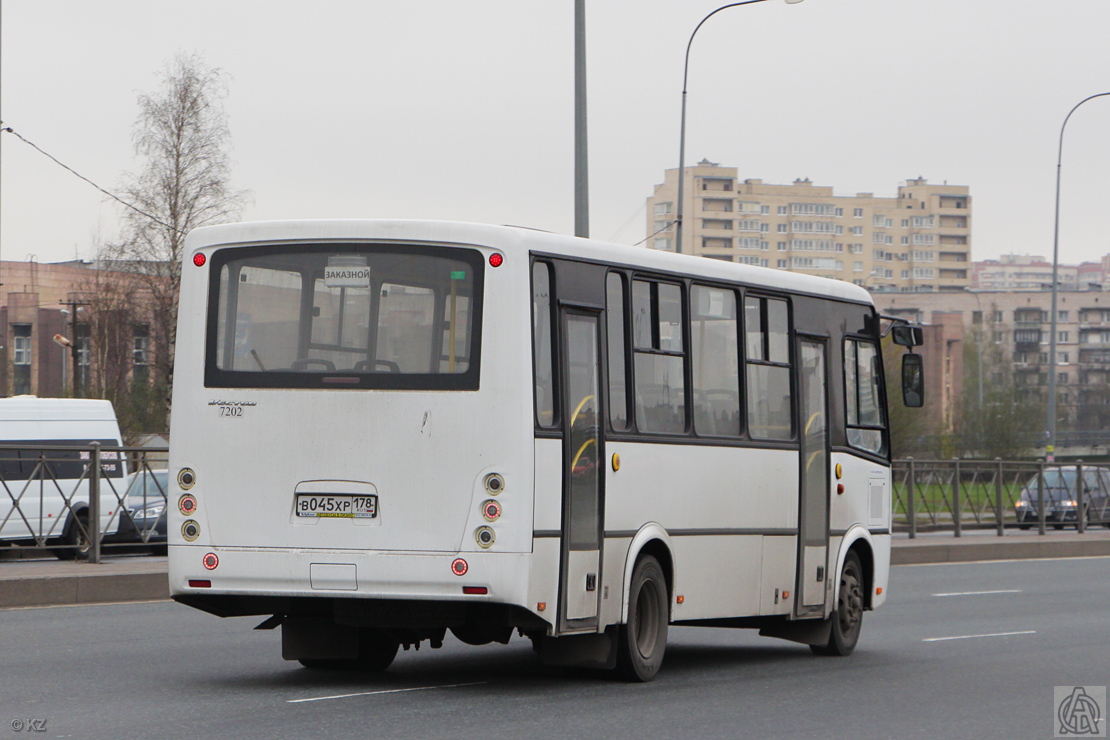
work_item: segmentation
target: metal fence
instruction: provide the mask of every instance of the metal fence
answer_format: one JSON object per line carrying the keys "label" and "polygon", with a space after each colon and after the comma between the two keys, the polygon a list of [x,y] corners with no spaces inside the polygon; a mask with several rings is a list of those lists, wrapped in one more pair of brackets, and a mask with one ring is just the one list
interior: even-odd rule
{"label": "metal fence", "polygon": [[[123,551],[145,549],[164,553],[168,449],[104,446],[33,446],[0,444],[0,551],[49,551],[62,559],[87,559],[96,564],[105,550]],[[950,531],[957,537],[969,529],[993,529],[1002,536],[1007,528],[1037,529],[1041,535],[1051,528],[1073,527],[1082,534],[1091,525],[1110,525],[1110,467],[1076,463],[1067,465],[1025,461],[921,460],[910,458],[893,461],[892,509],[894,530],[907,532],[912,539],[921,531]]]}
{"label": "metal fence", "polygon": [[164,448],[142,448],[93,444],[86,446],[43,445],[39,446],[0,444],[0,552],[49,551],[61,559],[83,559],[98,564],[105,549],[165,551],[166,472],[169,451]]}
{"label": "metal fence", "polygon": [[1048,528],[1061,529],[1073,527],[1081,534],[1091,525],[1110,525],[1110,467],[1086,465],[1081,461],[1065,464],[1026,461],[922,460],[910,458],[893,462],[893,524],[896,531],[906,531],[912,539],[921,531],[950,531],[958,538],[967,529],[993,529],[1001,537],[1007,528],[1036,529],[1043,535]]}

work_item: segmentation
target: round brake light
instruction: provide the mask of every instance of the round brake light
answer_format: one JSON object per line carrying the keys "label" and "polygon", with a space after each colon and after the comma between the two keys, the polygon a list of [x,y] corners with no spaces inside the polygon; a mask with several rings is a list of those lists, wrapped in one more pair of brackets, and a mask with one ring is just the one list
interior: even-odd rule
{"label": "round brake light", "polygon": [[492,267],[496,268],[502,265],[504,260],[503,256],[499,253],[492,253],[489,258],[489,263]]}
{"label": "round brake light", "polygon": [[209,570],[213,570],[219,565],[219,557],[214,553],[209,552],[202,558],[202,563],[205,568]]}
{"label": "round brake light", "polygon": [[193,256],[193,262],[195,266],[199,267],[203,267],[206,263],[206,256],[202,253],[198,253]]}

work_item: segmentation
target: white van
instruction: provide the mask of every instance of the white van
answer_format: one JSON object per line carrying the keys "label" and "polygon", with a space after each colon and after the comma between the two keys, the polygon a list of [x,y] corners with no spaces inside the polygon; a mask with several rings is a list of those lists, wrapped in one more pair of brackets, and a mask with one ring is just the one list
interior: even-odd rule
{"label": "white van", "polygon": [[[10,449],[0,449],[0,541],[44,545],[67,545],[53,551],[61,560],[82,557],[87,553],[90,450],[51,450],[55,447],[89,447],[96,441],[104,447],[121,448],[122,441],[113,407],[107,400],[38,398],[31,395],[0,399],[0,445]],[[101,455],[99,531],[106,535],[114,534],[120,523],[120,503],[127,473],[126,462],[117,450],[105,450]]]}

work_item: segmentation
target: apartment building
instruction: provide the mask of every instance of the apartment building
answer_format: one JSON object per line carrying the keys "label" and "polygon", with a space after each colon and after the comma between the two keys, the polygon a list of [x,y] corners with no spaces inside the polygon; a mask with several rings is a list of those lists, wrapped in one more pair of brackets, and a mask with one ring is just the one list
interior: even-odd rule
{"label": "apartment building", "polygon": [[[972,288],[978,290],[1049,290],[1052,284],[1053,264],[1043,256],[1010,254],[1001,256],[997,259],[974,261],[972,268]],[[1063,290],[1100,290],[1107,285],[1110,268],[1110,255],[1106,255],[1098,262],[1086,262],[1078,265],[1070,264],[1057,264],[1057,281]]]}
{"label": "apartment building", "polygon": [[800,272],[849,281],[875,292],[963,292],[970,284],[971,199],[967,186],[933,185],[920,178],[899,186],[896,197],[877,197],[871,192],[850,196],[835,195],[832,187],[815,185],[806,178],[789,185],[764,184],[760,179],[738,179],[738,169],[705,161],[685,169],[683,244],[677,246],[675,224],[679,169],[670,169],[647,202],[647,247]]}
{"label": "apartment building", "polygon": [[[1012,367],[988,366],[982,381],[986,387],[1004,380],[1003,374],[1010,372],[1018,391],[1030,400],[1046,400],[1049,371],[1056,372],[1060,429],[1110,440],[1110,294],[1099,291],[1059,291],[1057,307],[1057,350],[1055,367],[1050,367],[1051,312],[1051,291],[969,291],[940,295],[916,294],[910,295],[874,294],[876,306],[884,314],[900,316],[919,323],[931,323],[936,312],[961,315],[965,326],[965,342],[976,344],[985,355],[994,345],[1000,349],[1003,358],[1012,360]],[[1043,419],[1030,419],[1030,432],[1043,429]],[[966,381],[975,388],[978,378]]]}

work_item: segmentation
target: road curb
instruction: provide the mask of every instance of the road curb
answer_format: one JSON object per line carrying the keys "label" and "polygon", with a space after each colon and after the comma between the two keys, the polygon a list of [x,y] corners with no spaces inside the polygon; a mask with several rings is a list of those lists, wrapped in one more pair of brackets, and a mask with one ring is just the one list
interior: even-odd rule
{"label": "road curb", "polygon": [[892,547],[891,565],[901,565],[1029,559],[1110,556],[1110,538],[1102,537],[1089,539],[1032,539],[1015,542],[1011,539],[1003,538],[999,541],[969,542],[963,538],[941,543],[928,542],[924,543],[919,540],[897,543]]}
{"label": "road curb", "polygon": [[169,598],[168,580],[165,571],[144,573],[69,575],[22,577],[0,579],[0,609],[11,608],[164,600]]}

